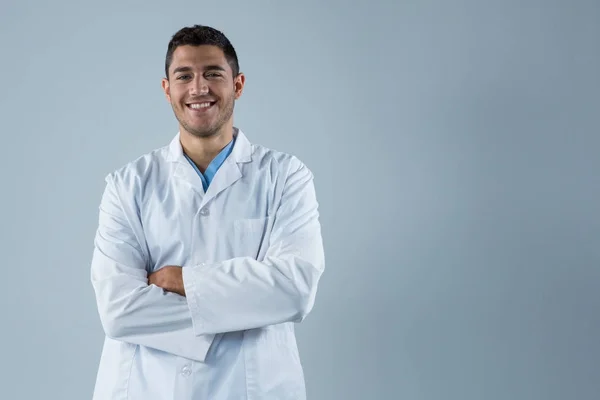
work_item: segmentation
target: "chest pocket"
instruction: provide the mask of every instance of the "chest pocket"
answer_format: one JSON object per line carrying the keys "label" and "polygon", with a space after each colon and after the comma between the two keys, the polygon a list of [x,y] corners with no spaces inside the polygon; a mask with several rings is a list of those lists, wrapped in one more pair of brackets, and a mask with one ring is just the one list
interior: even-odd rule
{"label": "chest pocket", "polygon": [[270,232],[272,228],[273,217],[265,217],[261,218],[241,219],[233,220],[232,229],[230,236],[231,243],[236,257],[251,257],[260,261],[263,259],[268,247],[269,243]]}

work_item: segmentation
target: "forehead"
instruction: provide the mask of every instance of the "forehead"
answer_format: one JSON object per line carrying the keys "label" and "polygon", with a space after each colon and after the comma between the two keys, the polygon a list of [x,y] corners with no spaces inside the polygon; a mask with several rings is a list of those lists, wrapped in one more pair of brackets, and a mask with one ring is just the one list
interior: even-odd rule
{"label": "forehead", "polygon": [[176,47],[173,55],[170,70],[172,71],[178,67],[188,67],[201,69],[207,66],[213,66],[218,65],[228,70],[230,70],[227,60],[222,50],[216,46],[208,45],[195,46],[187,45]]}

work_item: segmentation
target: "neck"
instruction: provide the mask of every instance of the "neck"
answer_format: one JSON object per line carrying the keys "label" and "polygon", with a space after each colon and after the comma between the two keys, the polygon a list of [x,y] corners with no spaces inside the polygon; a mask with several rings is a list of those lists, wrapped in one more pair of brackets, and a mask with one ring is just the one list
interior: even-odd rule
{"label": "neck", "polygon": [[184,152],[196,165],[203,174],[210,163],[233,138],[233,127],[231,126],[218,133],[209,137],[198,137],[191,134],[183,129],[180,129],[180,141]]}

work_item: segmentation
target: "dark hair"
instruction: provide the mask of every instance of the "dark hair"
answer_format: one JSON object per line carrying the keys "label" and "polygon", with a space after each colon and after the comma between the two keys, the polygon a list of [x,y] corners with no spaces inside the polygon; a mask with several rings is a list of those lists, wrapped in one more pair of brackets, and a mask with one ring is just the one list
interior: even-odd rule
{"label": "dark hair", "polygon": [[176,48],[180,46],[187,45],[197,46],[204,45],[212,45],[220,48],[223,52],[232,70],[234,78],[239,74],[239,65],[236,51],[226,36],[221,32],[209,26],[197,25],[189,27],[184,27],[174,34],[169,43],[166,55],[165,66],[165,72],[167,79],[169,76],[169,68],[172,62],[173,54]]}

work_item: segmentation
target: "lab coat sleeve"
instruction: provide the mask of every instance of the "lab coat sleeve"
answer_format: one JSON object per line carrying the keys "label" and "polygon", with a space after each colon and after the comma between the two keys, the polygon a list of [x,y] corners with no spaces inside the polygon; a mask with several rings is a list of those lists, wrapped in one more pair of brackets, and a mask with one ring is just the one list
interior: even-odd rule
{"label": "lab coat sleeve", "polygon": [[104,191],[99,209],[99,223],[94,242],[94,248],[91,269],[91,279],[95,294],[100,319],[106,335],[113,339],[153,348],[193,360],[203,361],[214,336],[208,335],[198,336],[194,334],[190,312],[185,297],[166,292],[154,285],[148,285],[146,266],[148,262],[148,256],[139,240],[141,224],[125,212],[113,179],[110,174],[106,180],[107,184]]}
{"label": "lab coat sleeve", "polygon": [[191,311],[195,333],[200,335],[258,328],[285,322],[301,322],[313,308],[319,280],[325,264],[318,208],[312,173],[301,163],[287,178],[275,216],[268,249],[263,260],[259,261],[251,257],[239,257],[212,264],[183,267],[183,279],[188,303]]}

